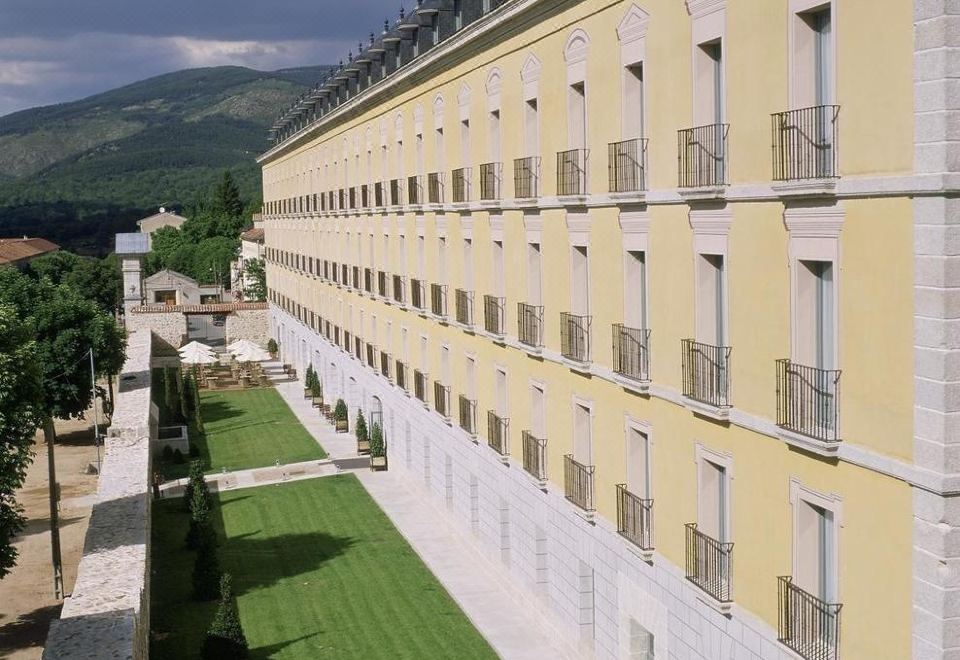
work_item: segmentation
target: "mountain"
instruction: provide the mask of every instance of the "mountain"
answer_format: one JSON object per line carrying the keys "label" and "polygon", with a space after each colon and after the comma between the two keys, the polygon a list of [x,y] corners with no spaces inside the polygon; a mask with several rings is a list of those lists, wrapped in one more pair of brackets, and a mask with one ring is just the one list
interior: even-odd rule
{"label": "mountain", "polygon": [[186,70],[155,77],[74,102],[26,110],[0,117],[0,236],[28,234],[42,236],[76,251],[101,254],[110,248],[113,232],[135,230],[135,221],[162,206],[181,209],[210,187],[226,168],[232,170],[246,201],[260,198],[259,173],[253,157],[267,148],[266,130],[279,111],[321,77],[328,67],[319,66],[263,72],[240,67],[218,67]]}

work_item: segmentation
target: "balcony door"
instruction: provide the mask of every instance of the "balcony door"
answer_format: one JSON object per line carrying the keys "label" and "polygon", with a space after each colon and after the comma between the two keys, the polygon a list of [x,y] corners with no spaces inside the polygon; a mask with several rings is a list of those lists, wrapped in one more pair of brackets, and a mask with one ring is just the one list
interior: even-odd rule
{"label": "balcony door", "polygon": [[627,490],[643,499],[650,499],[650,449],[648,436],[634,427],[628,427],[627,434],[626,458],[627,462]]}
{"label": "balcony door", "polygon": [[834,273],[833,263],[828,261],[800,260],[797,267],[797,289],[796,340],[795,359],[802,364],[825,370],[834,369],[836,364],[836,353],[834,307]]}
{"label": "balcony door", "polygon": [[702,343],[714,346],[723,346],[726,342],[726,315],[725,311],[726,287],[725,258],[720,254],[698,254],[696,258],[697,266],[697,313],[696,317],[697,329],[697,340]]}
{"label": "balcony door", "polygon": [[834,555],[835,541],[834,517],[832,512],[805,500],[798,501],[795,559],[796,565],[794,579],[796,585],[825,602],[830,603],[837,601],[836,578],[836,564]]}
{"label": "balcony door", "polygon": [[710,460],[703,459],[700,466],[699,475],[698,508],[698,528],[700,532],[721,543],[728,540],[729,531],[728,508],[728,477],[726,468]]}
{"label": "balcony door", "polygon": [[542,387],[535,384],[530,388],[531,400],[531,432],[535,438],[544,439],[546,436],[546,411],[545,394]]}
{"label": "balcony door", "polygon": [[589,408],[584,405],[579,403],[574,403],[574,425],[573,454],[574,460],[583,465],[588,466],[592,464],[592,442],[591,413]]}

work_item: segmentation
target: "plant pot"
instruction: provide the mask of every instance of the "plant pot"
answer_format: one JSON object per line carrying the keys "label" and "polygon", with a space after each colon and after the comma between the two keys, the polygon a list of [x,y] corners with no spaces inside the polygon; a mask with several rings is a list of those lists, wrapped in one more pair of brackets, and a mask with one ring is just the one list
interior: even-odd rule
{"label": "plant pot", "polygon": [[370,461],[370,466],[372,470],[379,471],[386,470],[387,466],[387,459],[385,455],[379,456],[371,456]]}
{"label": "plant pot", "polygon": [[369,440],[357,440],[357,450],[359,454],[368,454],[370,451],[370,444]]}
{"label": "plant pot", "polygon": [[323,398],[321,397],[313,397],[312,399],[312,403],[313,407],[316,407],[321,409],[322,412],[323,406]]}
{"label": "plant pot", "polygon": [[308,399],[311,398],[312,391],[311,388],[307,387],[305,388],[304,389],[304,399]]}
{"label": "plant pot", "polygon": [[335,424],[335,428],[336,432],[341,433],[345,433],[349,431],[349,424],[348,420],[336,420]]}

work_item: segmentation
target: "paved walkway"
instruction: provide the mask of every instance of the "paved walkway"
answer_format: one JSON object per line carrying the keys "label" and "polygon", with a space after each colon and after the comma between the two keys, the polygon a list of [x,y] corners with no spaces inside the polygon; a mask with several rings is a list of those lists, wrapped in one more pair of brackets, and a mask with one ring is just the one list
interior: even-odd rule
{"label": "paved walkway", "polygon": [[[507,660],[532,660],[583,657],[570,640],[549,625],[547,619],[529,605],[523,604],[508,572],[481,554],[454,526],[445,513],[432,505],[427,493],[390,472],[356,471],[356,475],[369,493],[500,656]],[[302,383],[295,382],[277,383],[278,391],[304,425],[334,461],[356,457],[356,443],[353,434],[337,434],[303,395]]]}

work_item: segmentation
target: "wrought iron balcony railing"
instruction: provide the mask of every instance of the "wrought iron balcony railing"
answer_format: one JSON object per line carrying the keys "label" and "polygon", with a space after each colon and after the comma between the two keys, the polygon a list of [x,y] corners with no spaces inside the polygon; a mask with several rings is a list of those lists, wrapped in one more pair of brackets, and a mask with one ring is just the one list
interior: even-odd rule
{"label": "wrought iron balcony railing", "polygon": [[646,190],[646,156],[648,139],[644,138],[637,138],[608,144],[608,165],[609,191],[615,193],[637,192]]}
{"label": "wrought iron balcony railing", "polygon": [[399,206],[403,204],[403,191],[402,180],[398,178],[390,179],[390,205],[395,206]]}
{"label": "wrought iron balcony railing", "polygon": [[686,578],[721,603],[731,603],[731,563],[733,544],[716,540],[699,531],[696,523],[686,523]]}
{"label": "wrought iron balcony railing", "polygon": [[693,188],[723,186],[727,184],[727,136],[730,124],[712,124],[678,130],[678,161],[679,165],[678,176],[679,180],[678,185],[682,188]]}
{"label": "wrought iron balcony railing", "polygon": [[558,196],[583,195],[587,194],[587,170],[589,154],[589,149],[573,149],[557,153],[557,192]]}
{"label": "wrought iron balcony railing", "polygon": [[542,347],[543,343],[543,307],[526,304],[527,303],[518,303],[518,338],[521,343],[534,348]]}
{"label": "wrought iron balcony railing", "polygon": [[434,405],[436,412],[445,418],[450,419],[450,387],[444,385],[438,381],[434,381]]}
{"label": "wrought iron balcony railing", "polygon": [[501,417],[494,411],[490,410],[487,414],[487,441],[489,446],[502,456],[509,455],[509,419]]}
{"label": "wrought iron balcony railing", "polygon": [[421,175],[413,175],[408,177],[407,182],[408,203],[411,205],[420,205],[424,203],[423,178]]}
{"label": "wrought iron balcony railing", "polygon": [[414,394],[416,398],[425,404],[428,402],[427,395],[428,397],[427,384],[427,374],[418,370],[414,370]]}
{"label": "wrought iron balcony railing", "polygon": [[396,302],[402,305],[406,303],[406,278],[400,275],[393,275],[393,297]]}
{"label": "wrought iron balcony railing", "polygon": [[692,339],[683,339],[682,344],[682,369],[683,395],[696,401],[719,408],[726,408],[730,406],[729,387],[729,368],[731,348],[724,346],[715,346],[698,342]]}
{"label": "wrought iron balcony railing", "polygon": [[649,381],[649,346],[650,330],[629,327],[622,324],[614,324],[612,332],[613,336],[613,367],[615,372],[625,377],[642,382]]}
{"label": "wrought iron balcony railing", "polygon": [[410,278],[411,289],[410,300],[413,307],[417,309],[425,309],[426,305],[425,288],[425,283],[421,280],[417,278]]}
{"label": "wrought iron balcony railing", "polygon": [[618,484],[616,488],[617,492],[617,510],[618,530],[619,534],[641,549],[646,550],[653,550],[653,500],[641,498],[628,490],[626,484]]}
{"label": "wrought iron balcony railing", "polygon": [[456,321],[461,324],[467,326],[472,326],[474,322],[473,305],[473,292],[460,289],[456,289],[455,293]]}
{"label": "wrought iron balcony railing", "polygon": [[501,176],[502,164],[497,161],[492,163],[485,163],[480,165],[480,199],[489,201],[500,199],[501,193]]}
{"label": "wrought iron balcony railing", "polygon": [[591,358],[591,330],[592,316],[579,315],[563,312],[561,316],[561,353],[566,359],[582,362],[589,362]]}
{"label": "wrought iron balcony railing", "polygon": [[471,168],[467,167],[452,170],[453,203],[464,203],[470,201],[470,196]]}
{"label": "wrought iron balcony railing", "polygon": [[595,465],[585,465],[574,460],[573,456],[568,454],[564,458],[564,483],[566,499],[585,511],[590,512],[595,511],[594,498],[594,479]]}
{"label": "wrought iron balcony railing", "polygon": [[476,401],[468,398],[463,395],[459,395],[459,425],[462,430],[473,436],[477,435]]}
{"label": "wrought iron balcony railing", "polygon": [[523,459],[523,467],[526,472],[539,481],[545,481],[547,476],[546,465],[546,439],[542,439],[534,436],[530,431],[522,431]]}
{"label": "wrought iron balcony railing", "polygon": [[776,388],[777,402],[777,425],[787,430],[824,442],[836,442],[840,440],[838,419],[840,378],[841,372],[837,370],[827,370],[798,364],[788,359],[776,360],[777,382]]}
{"label": "wrought iron balcony railing", "polygon": [[532,157],[518,158],[514,160],[514,196],[519,199],[536,198],[539,194],[540,157]]}
{"label": "wrought iron balcony railing", "polygon": [[807,660],[836,660],[839,656],[840,628],[840,612],[843,604],[826,602],[795,585],[791,576],[779,576],[778,581],[778,637],[780,642]]}
{"label": "wrought iron balcony railing", "polygon": [[406,392],[409,388],[409,384],[407,380],[407,367],[404,362],[398,359],[395,363],[396,385]]}
{"label": "wrought iron balcony railing", "polygon": [[431,285],[431,297],[430,304],[432,313],[437,316],[443,318],[447,317],[447,286],[433,282]]}
{"label": "wrought iron balcony railing", "polygon": [[489,295],[484,295],[484,328],[486,332],[498,336],[504,336],[504,316],[505,298]]}
{"label": "wrought iron balcony railing", "polygon": [[444,180],[442,172],[435,172],[428,174],[427,178],[428,198],[429,203],[434,204],[441,204],[444,202],[443,187]]}
{"label": "wrought iron balcony railing", "polygon": [[773,180],[779,181],[834,178],[838,176],[837,157],[837,129],[839,105],[822,105],[772,114],[773,168]]}

